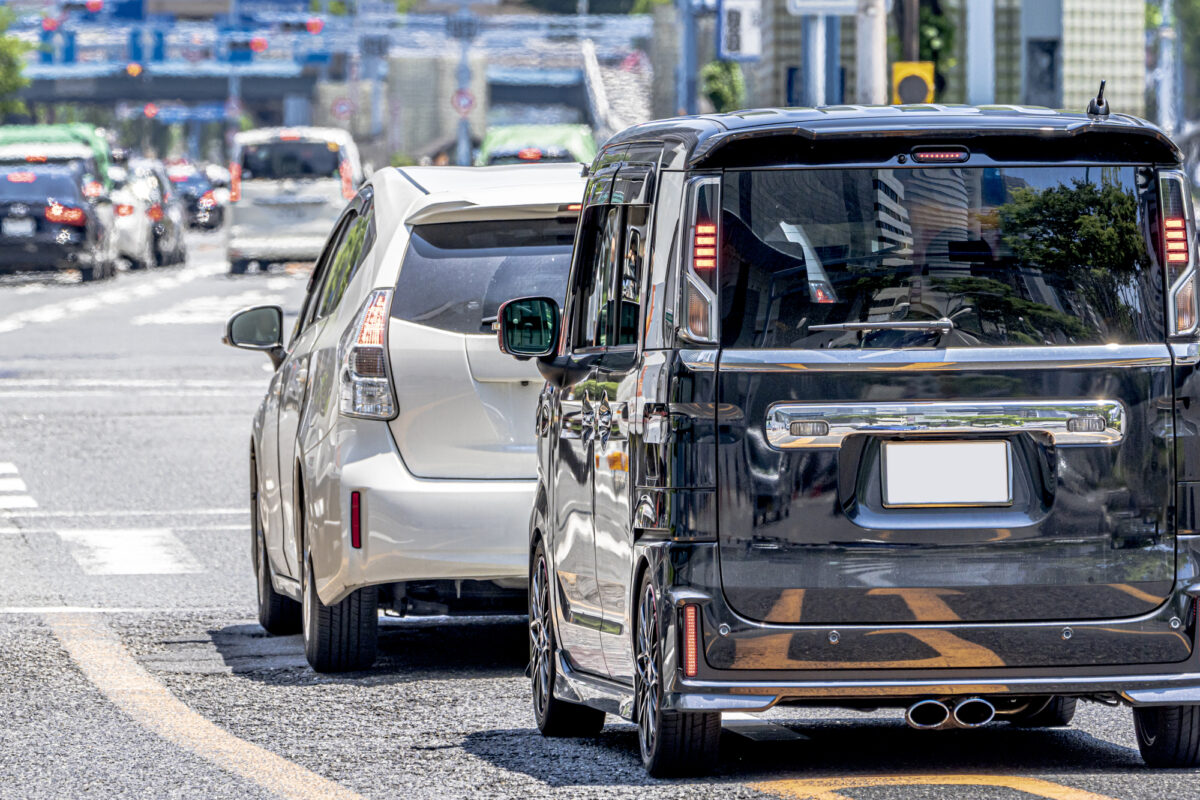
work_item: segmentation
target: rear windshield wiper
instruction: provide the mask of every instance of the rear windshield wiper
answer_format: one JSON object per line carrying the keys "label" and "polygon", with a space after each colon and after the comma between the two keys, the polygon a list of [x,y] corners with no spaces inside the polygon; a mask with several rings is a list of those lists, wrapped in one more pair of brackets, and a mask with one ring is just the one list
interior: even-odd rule
{"label": "rear windshield wiper", "polygon": [[954,330],[956,326],[951,319],[944,317],[937,320],[911,321],[850,322],[815,325],[810,325],[808,331],[853,331],[898,330],[948,332]]}

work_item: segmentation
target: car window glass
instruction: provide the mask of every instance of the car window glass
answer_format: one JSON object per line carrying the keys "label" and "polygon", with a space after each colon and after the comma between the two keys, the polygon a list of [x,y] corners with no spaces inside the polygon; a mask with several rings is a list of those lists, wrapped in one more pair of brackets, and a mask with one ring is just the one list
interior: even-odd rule
{"label": "car window glass", "polygon": [[332,254],[336,252],[346,231],[354,219],[354,215],[352,211],[340,220],[315,265],[303,306],[294,327],[289,344],[289,348],[293,346],[301,334],[315,317],[315,313],[324,284],[325,277]]}
{"label": "car window glass", "polygon": [[642,281],[646,259],[646,226],[649,216],[649,206],[633,206],[628,208],[625,240],[621,255],[618,283],[619,309],[615,345],[634,345],[638,343],[641,303]]}
{"label": "car window glass", "polygon": [[596,225],[591,240],[591,249],[585,255],[580,281],[577,291],[578,304],[575,348],[605,347],[610,344],[609,338],[614,304],[614,271],[621,252],[622,229],[621,225],[622,211],[620,207],[600,207],[588,211]]}
{"label": "car window glass", "polygon": [[373,209],[368,209],[350,223],[345,236],[332,257],[328,267],[320,302],[316,315],[322,317],[328,314],[337,306],[362,260],[363,255],[369,247],[369,240],[372,229]]}

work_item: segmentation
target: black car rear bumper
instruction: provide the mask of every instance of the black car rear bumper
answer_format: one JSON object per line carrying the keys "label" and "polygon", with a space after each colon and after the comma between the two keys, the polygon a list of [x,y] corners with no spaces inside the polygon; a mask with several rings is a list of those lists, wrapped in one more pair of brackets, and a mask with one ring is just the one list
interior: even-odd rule
{"label": "black car rear bumper", "polygon": [[0,237],[0,269],[11,271],[53,271],[79,268],[93,265],[95,253],[85,242],[59,243],[55,241],[44,241],[40,237],[32,239]]}

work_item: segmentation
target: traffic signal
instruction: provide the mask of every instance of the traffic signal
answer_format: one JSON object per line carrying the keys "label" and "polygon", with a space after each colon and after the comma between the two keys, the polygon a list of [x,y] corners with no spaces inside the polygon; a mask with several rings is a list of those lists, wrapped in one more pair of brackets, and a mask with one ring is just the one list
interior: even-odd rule
{"label": "traffic signal", "polygon": [[897,104],[915,104],[932,103],[934,99],[934,63],[930,61],[901,62],[892,63],[892,103]]}
{"label": "traffic signal", "polygon": [[130,62],[125,69],[126,73],[131,77],[135,78],[141,75],[143,71],[143,67],[137,62]]}

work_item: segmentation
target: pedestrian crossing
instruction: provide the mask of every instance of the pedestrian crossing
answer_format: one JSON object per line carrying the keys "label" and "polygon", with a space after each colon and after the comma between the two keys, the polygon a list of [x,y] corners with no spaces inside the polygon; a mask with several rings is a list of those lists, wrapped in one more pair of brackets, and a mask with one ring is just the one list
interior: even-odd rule
{"label": "pedestrian crossing", "polygon": [[107,529],[75,529],[58,531],[58,536],[68,547],[72,557],[86,575],[166,575],[198,573],[204,569],[185,544],[172,530],[164,528]]}
{"label": "pedestrian crossing", "polygon": [[17,466],[10,462],[0,462],[0,510],[15,510],[36,508],[38,504],[30,494],[24,481],[20,476]]}

